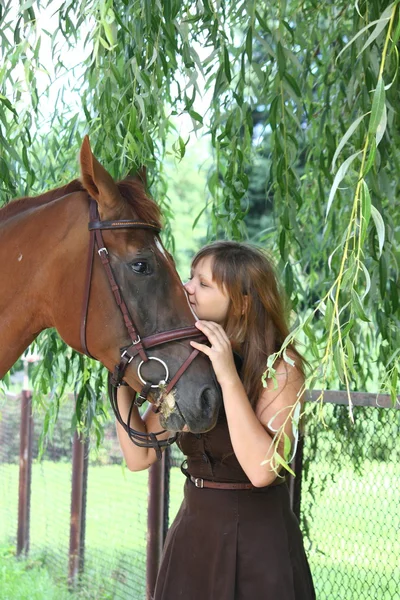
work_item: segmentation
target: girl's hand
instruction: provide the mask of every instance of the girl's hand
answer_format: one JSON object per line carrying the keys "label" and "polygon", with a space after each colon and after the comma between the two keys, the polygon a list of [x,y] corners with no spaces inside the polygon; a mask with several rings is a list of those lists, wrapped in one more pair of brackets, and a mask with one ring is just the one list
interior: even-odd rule
{"label": "girl's hand", "polygon": [[195,324],[198,329],[207,337],[212,347],[193,341],[190,342],[192,347],[202,352],[208,356],[211,362],[218,381],[222,388],[225,383],[231,383],[238,379],[238,375],[234,361],[231,343],[224,330],[219,324],[211,321],[206,321],[199,320]]}

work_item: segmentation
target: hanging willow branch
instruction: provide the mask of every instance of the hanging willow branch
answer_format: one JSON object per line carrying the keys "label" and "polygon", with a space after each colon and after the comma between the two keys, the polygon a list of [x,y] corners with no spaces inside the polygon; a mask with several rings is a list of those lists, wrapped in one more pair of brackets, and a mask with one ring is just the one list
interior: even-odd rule
{"label": "hanging willow branch", "polygon": [[[270,4],[255,0],[199,0],[195,3],[178,0],[69,0],[57,5],[54,21],[44,18],[54,10],[50,0],[45,10],[40,1],[19,2],[19,9],[10,0],[0,5],[1,54],[0,81],[0,153],[1,199],[38,192],[76,177],[76,153],[84,133],[89,132],[97,155],[117,179],[145,164],[150,168],[152,192],[161,205],[166,221],[166,241],[172,246],[165,157],[172,153],[180,161],[192,136],[208,136],[213,162],[207,174],[204,210],[209,219],[209,237],[253,238],[274,256],[292,306],[294,328],[285,346],[295,338],[313,367],[307,386],[345,388],[349,394],[352,389],[387,390],[396,402],[400,351],[399,316],[399,188],[398,45],[400,29],[398,1],[347,2],[283,1]],[[52,332],[45,332],[39,343],[45,357],[65,356],[65,360],[43,360],[37,380],[45,386],[60,372],[64,382],[83,371],[82,413],[98,414],[91,401],[98,377],[97,367],[65,349]],[[273,375],[271,356],[266,374]]]}

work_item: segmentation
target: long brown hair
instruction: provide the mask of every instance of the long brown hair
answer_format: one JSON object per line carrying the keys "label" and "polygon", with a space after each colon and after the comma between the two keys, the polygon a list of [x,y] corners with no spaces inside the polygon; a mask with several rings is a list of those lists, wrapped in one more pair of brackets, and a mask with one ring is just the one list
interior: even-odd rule
{"label": "long brown hair", "polygon": [[[245,390],[253,407],[255,406],[262,391],[263,387],[261,378],[267,367],[267,357],[280,350],[282,344],[290,332],[287,322],[288,304],[283,291],[280,287],[272,264],[262,250],[249,244],[230,241],[218,241],[203,247],[195,256],[192,263],[193,267],[205,257],[212,257],[212,267],[213,279],[219,287],[227,293],[230,299],[230,304],[224,328],[235,350],[239,352],[243,360],[241,376]],[[294,360],[297,368],[303,373],[303,359],[292,343],[286,350]]]}

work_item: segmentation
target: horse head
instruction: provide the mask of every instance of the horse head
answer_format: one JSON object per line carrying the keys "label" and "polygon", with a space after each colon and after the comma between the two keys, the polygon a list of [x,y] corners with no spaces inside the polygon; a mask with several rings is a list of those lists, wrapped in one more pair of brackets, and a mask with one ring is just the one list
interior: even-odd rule
{"label": "horse head", "polygon": [[[105,229],[102,234],[111,270],[138,335],[142,340],[167,332],[193,326],[195,319],[172,258],[162,245],[157,231],[161,226],[159,209],[155,202],[147,196],[141,178],[129,178],[117,184],[92,153],[87,136],[83,142],[80,154],[81,182],[85,191],[96,201],[101,222],[136,223],[155,227],[154,229],[138,228]],[[197,355],[160,404],[160,419],[163,426],[170,431],[180,431],[186,424],[192,432],[206,431],[215,425],[220,403],[220,396],[209,359],[202,355]],[[111,371],[119,359],[120,351],[132,344],[122,315],[118,309],[99,256],[94,260],[86,330],[87,346],[91,354],[100,361]],[[138,353],[126,368],[124,379],[136,391],[143,389],[143,381],[155,383],[166,379],[166,369],[172,377],[193,352],[188,340],[176,340],[160,345],[156,345],[148,351],[150,360],[143,363]],[[156,402],[164,390],[155,387],[152,393]]]}

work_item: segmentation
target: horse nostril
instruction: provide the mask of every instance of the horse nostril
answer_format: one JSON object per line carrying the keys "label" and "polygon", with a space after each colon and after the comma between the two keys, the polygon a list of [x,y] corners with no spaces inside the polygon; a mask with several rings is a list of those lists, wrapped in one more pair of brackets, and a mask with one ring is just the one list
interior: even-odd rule
{"label": "horse nostril", "polygon": [[211,414],[213,410],[212,406],[215,404],[214,396],[212,390],[209,388],[205,388],[202,393],[200,398],[201,402],[202,413],[206,416],[207,414],[207,416]]}

